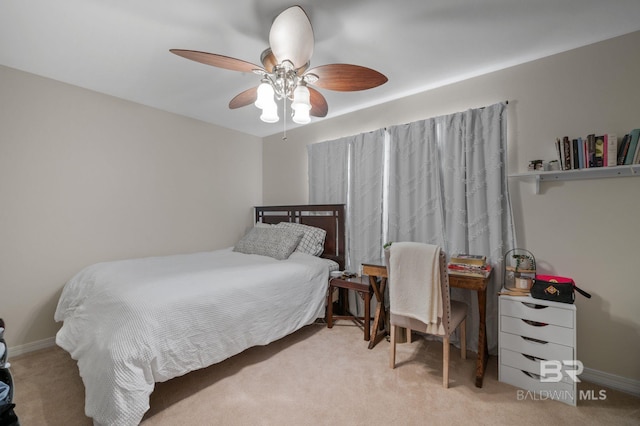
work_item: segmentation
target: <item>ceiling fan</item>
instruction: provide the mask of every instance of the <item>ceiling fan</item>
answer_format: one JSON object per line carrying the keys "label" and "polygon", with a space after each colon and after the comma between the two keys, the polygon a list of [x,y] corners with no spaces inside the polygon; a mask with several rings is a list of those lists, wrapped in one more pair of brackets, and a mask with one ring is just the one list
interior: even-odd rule
{"label": "ceiling fan", "polygon": [[235,71],[256,73],[261,76],[261,83],[240,93],[230,101],[229,108],[234,109],[246,106],[253,103],[262,110],[261,120],[272,123],[279,120],[276,100],[282,100],[286,114],[287,99],[291,102],[291,107],[294,112],[293,121],[302,124],[310,122],[310,116],[325,117],[328,111],[327,101],[321,93],[313,87],[337,91],[358,91],[373,88],[383,84],[387,81],[387,77],[375,70],[357,65],[345,64],[328,64],[309,69],[310,61],[314,48],[314,38],[312,26],[306,12],[299,6],[293,6],[280,13],[274,20],[269,33],[269,47],[262,52],[260,59],[262,66],[227,56],[211,53],[171,48],[170,52],[185,58],[209,65]]}

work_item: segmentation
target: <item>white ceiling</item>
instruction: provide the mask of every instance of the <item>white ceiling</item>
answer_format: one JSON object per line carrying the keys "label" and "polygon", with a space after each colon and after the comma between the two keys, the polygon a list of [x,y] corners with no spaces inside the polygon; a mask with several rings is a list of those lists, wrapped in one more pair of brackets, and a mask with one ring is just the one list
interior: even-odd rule
{"label": "white ceiling", "polygon": [[[640,30],[640,0],[301,0],[296,3],[282,0],[61,0],[1,0],[0,5],[0,64],[103,93],[262,137],[282,132],[283,123],[267,124],[259,120],[259,111],[252,105],[234,110],[228,110],[228,103],[236,94],[259,83],[258,75],[220,69],[188,60],[169,53],[170,48],[198,50],[226,55],[259,64],[261,52],[268,46],[268,35],[273,17],[294,3],[302,6],[310,17],[316,41],[311,67],[332,63],[347,63],[370,67],[385,74],[390,80],[382,86],[361,92],[333,92],[321,89],[329,104],[328,118],[454,82],[628,33]],[[296,126],[288,119],[289,129]]]}

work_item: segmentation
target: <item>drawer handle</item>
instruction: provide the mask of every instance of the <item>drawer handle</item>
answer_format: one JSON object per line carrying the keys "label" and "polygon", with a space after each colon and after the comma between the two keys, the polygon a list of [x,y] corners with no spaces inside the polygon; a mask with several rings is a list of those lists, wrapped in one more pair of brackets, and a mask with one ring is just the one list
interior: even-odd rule
{"label": "drawer handle", "polygon": [[537,339],[527,337],[523,336],[519,336],[523,339],[533,343],[543,344],[547,344],[548,342]]}
{"label": "drawer handle", "polygon": [[529,325],[536,327],[543,327],[548,325],[549,324],[530,320],[522,319],[520,319],[524,322]]}
{"label": "drawer handle", "polygon": [[533,303],[525,302],[521,302],[523,305],[529,308],[534,309],[543,309],[548,308],[548,306],[535,304]]}
{"label": "drawer handle", "polygon": [[520,354],[524,357],[530,360],[531,361],[537,362],[538,361],[546,361],[546,359],[541,358],[525,354]]}
{"label": "drawer handle", "polygon": [[542,376],[541,376],[537,374],[528,372],[521,370],[520,371],[529,377],[534,379],[540,381],[540,380]]}

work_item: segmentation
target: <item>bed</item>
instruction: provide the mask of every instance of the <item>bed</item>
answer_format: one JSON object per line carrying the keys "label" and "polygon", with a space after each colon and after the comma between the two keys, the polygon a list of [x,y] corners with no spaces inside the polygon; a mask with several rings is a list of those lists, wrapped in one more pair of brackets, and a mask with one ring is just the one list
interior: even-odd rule
{"label": "bed", "polygon": [[[149,398],[155,384],[219,362],[256,345],[266,345],[324,317],[329,271],[344,268],[344,205],[299,205],[255,207],[256,224],[234,247],[208,252],[105,262],[88,266],[70,279],[64,287],[55,314],[55,320],[63,322],[55,341],[76,360],[85,388],[85,413],[98,425],[138,425],[149,408]],[[297,240],[288,257],[280,253],[264,255],[252,235],[266,236]],[[305,238],[321,232],[325,232],[324,242],[314,255],[309,252],[309,240],[303,248]],[[275,245],[269,243],[268,251]]]}

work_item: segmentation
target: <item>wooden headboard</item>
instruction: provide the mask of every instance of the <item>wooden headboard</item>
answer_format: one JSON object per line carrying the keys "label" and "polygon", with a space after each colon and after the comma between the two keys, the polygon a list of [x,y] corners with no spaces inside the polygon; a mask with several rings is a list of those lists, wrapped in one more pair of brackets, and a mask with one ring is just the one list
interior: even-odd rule
{"label": "wooden headboard", "polygon": [[282,222],[292,222],[317,227],[325,230],[327,234],[325,240],[324,250],[321,257],[330,259],[335,261],[340,264],[340,269],[344,271],[346,254],[345,251],[345,204],[318,204],[316,205],[263,206],[255,206],[255,216],[256,222],[275,224]]}

